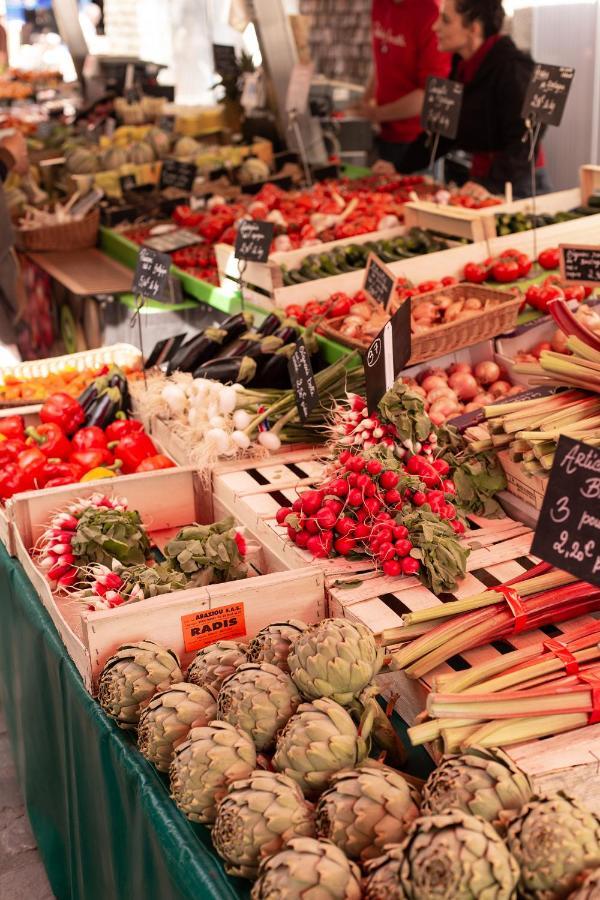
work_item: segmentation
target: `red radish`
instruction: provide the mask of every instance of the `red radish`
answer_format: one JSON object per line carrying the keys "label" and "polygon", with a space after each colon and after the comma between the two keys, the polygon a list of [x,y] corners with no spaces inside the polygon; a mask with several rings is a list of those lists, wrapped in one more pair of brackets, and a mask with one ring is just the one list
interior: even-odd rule
{"label": "red radish", "polygon": [[393,537],[395,541],[403,540],[407,538],[409,533],[407,528],[403,525],[393,526],[392,532],[393,530]]}
{"label": "red radish", "polygon": [[297,532],[292,526],[288,526],[287,531],[288,537],[291,541],[296,542]]}
{"label": "red radish", "polygon": [[306,519],[304,526],[308,533],[312,535],[318,535],[320,531],[320,527],[315,519],[311,517]]}
{"label": "red radish", "polygon": [[334,543],[334,547],[337,552],[341,555],[346,556],[354,550],[356,546],[356,542],[353,538],[347,537],[339,537]]}
{"label": "red radish", "polygon": [[377,554],[379,559],[383,562],[393,559],[395,555],[395,550],[393,545],[389,542],[382,542],[379,546]]}
{"label": "red radish", "polygon": [[392,528],[391,528],[384,525],[380,526],[376,526],[373,530],[373,534],[380,542],[384,542],[391,543],[393,537],[393,533]]}
{"label": "red radish", "polygon": [[341,498],[346,497],[349,491],[349,486],[347,481],[343,478],[339,478],[331,483],[330,488],[331,493]]}
{"label": "red radish", "polygon": [[306,548],[310,535],[306,530],[302,529],[296,535],[295,543],[301,548]]}
{"label": "red radish", "polygon": [[449,472],[450,466],[445,460],[440,458],[435,460],[431,463],[432,467],[442,476],[444,476]]}
{"label": "red radish", "polygon": [[451,387],[455,390],[458,396],[462,400],[470,400],[478,393],[479,389],[477,381],[471,374],[461,371],[459,371],[450,376],[449,383]]}
{"label": "red radish", "polygon": [[444,480],[442,485],[444,492],[455,495],[456,493],[456,489],[453,481],[449,479]]}
{"label": "red radish", "polygon": [[348,495],[348,502],[351,506],[356,507],[361,506],[363,502],[363,498],[362,493],[359,489],[353,488]]}
{"label": "red radish", "polygon": [[300,512],[302,508],[302,504],[300,498],[299,498],[293,502],[291,509],[295,512]]}
{"label": "red radish", "polygon": [[404,575],[414,575],[419,571],[420,565],[419,561],[411,557],[405,557],[402,561],[402,571]]}
{"label": "red radish", "polygon": [[412,543],[406,539],[398,540],[394,545],[395,550],[398,556],[405,557],[409,554],[412,549]]}
{"label": "red radish", "polygon": [[358,523],[354,530],[354,537],[357,539],[363,539],[368,538],[372,531],[371,527],[363,523]]}
{"label": "red radish", "polygon": [[381,504],[379,500],[375,497],[370,497],[365,499],[364,504],[364,508],[369,516],[375,516],[379,512],[381,508]]}
{"label": "red radish", "polygon": [[282,507],[277,510],[276,516],[276,520],[279,525],[283,525],[287,517],[291,515],[291,511],[289,507]]}
{"label": "red radish", "polygon": [[336,516],[332,510],[325,507],[323,507],[317,511],[314,517],[320,528],[325,529],[329,529],[333,528],[336,522]]}
{"label": "red radish", "polygon": [[388,490],[396,487],[399,481],[399,477],[398,474],[390,470],[386,470],[381,474],[379,482],[381,486],[384,490]]}
{"label": "red radish", "polygon": [[355,528],[355,524],[354,520],[349,517],[345,516],[339,519],[335,524],[335,529],[341,536],[346,536],[353,532]]}
{"label": "red radish", "polygon": [[384,574],[388,577],[399,577],[402,573],[402,563],[398,560],[394,559],[390,559],[383,562],[383,566],[382,566]]}
{"label": "red radish", "polygon": [[48,578],[52,581],[57,581],[68,572],[73,568],[71,564],[61,564],[57,562],[47,571]]}
{"label": "red radish", "polygon": [[389,489],[385,494],[384,498],[386,503],[390,506],[396,506],[397,504],[402,502],[402,497],[400,493],[397,489]]}
{"label": "red radish", "polygon": [[323,491],[315,490],[310,490],[303,493],[300,497],[302,511],[309,515],[313,515],[322,505],[324,497]]}
{"label": "red radish", "polygon": [[324,501],[323,506],[324,507],[331,510],[337,518],[341,513],[343,509],[343,504],[340,500],[329,498]]}
{"label": "red radish", "polygon": [[450,521],[451,528],[452,527],[456,534],[462,534],[465,532],[465,528],[464,523],[457,519],[454,519]]}
{"label": "red radish", "polygon": [[483,385],[487,385],[498,380],[500,377],[500,368],[494,361],[482,361],[475,366],[474,372],[475,376]]}
{"label": "red radish", "polygon": [[367,471],[371,475],[377,475],[381,472],[383,467],[380,461],[375,459],[373,459],[368,462],[366,467]]}
{"label": "red radish", "polygon": [[[547,351],[552,349],[552,343],[547,341],[542,341],[537,344],[529,351],[531,355],[538,359],[543,351]],[[489,391],[493,393],[493,384]]]}
{"label": "red radish", "polygon": [[412,497],[413,504],[419,507],[423,505],[427,502],[427,498],[424,492],[420,491],[415,491]]}

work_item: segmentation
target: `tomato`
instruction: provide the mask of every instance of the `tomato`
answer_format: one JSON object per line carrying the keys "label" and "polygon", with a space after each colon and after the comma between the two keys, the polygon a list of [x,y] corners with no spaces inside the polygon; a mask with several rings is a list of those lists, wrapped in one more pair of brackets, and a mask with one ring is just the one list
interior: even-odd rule
{"label": "tomato", "polygon": [[546,285],[541,287],[535,308],[544,312],[547,311],[548,304],[551,300],[560,299],[564,299],[564,293],[560,288],[554,285]]}
{"label": "tomato", "polygon": [[304,308],[298,305],[292,304],[285,308],[285,313],[286,317],[295,319],[301,324],[303,324],[305,320],[305,312]]}
{"label": "tomato", "polygon": [[570,285],[564,288],[564,295],[566,300],[575,300],[579,302],[583,301],[585,298],[585,289],[583,285]]}
{"label": "tomato", "polygon": [[541,290],[541,286],[536,284],[529,286],[525,294],[525,298],[526,302],[534,308],[538,308],[537,303],[539,302],[539,298]]}
{"label": "tomato", "polygon": [[349,297],[341,293],[332,295],[330,299],[334,302],[328,307],[327,316],[329,318],[335,318],[348,315],[353,302]]}
{"label": "tomato", "polygon": [[437,290],[443,286],[441,281],[428,280],[420,283],[417,287],[417,292],[420,294],[427,293],[431,291]]}
{"label": "tomato", "polygon": [[450,276],[446,276],[442,278],[441,282],[443,286],[449,286],[457,284],[457,278]]}
{"label": "tomato", "polygon": [[500,283],[509,283],[515,281],[520,275],[521,270],[518,262],[514,260],[510,260],[506,259],[506,260],[496,262],[492,267],[491,273],[494,280]]}
{"label": "tomato", "polygon": [[556,247],[544,249],[538,256],[538,262],[542,268],[549,270],[558,268],[560,263],[560,250]]}
{"label": "tomato", "polygon": [[305,319],[307,320],[315,316],[319,316],[323,313],[324,309],[324,304],[318,301],[309,301],[304,308]]}
{"label": "tomato", "polygon": [[465,280],[477,284],[483,283],[487,278],[488,274],[487,269],[481,264],[471,262],[465,265],[463,273]]}

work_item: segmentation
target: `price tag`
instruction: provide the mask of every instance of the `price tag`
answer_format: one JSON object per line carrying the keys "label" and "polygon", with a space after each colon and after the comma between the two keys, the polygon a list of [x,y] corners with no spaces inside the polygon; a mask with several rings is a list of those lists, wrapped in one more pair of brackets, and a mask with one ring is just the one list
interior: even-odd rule
{"label": "price tag", "polygon": [[364,364],[368,410],[370,414],[375,412],[381,398],[390,389],[410,358],[411,352],[411,333],[410,300],[406,300],[375,339],[364,356]]}
{"label": "price tag", "polygon": [[160,182],[160,188],[175,187],[180,189],[185,192],[191,192],[197,173],[197,167],[195,164],[182,162],[174,159],[168,159],[163,161],[161,169]]}
{"label": "price tag", "polygon": [[274,233],[274,224],[266,221],[242,219],[239,223],[236,237],[234,254],[237,259],[261,263],[267,262]]}
{"label": "price tag", "polygon": [[171,260],[167,254],[161,253],[147,247],[142,247],[139,252],[131,290],[135,295],[150,299],[165,301],[170,301],[169,282],[169,272]]}
{"label": "price tag", "polygon": [[313,409],[317,404],[319,400],[318,390],[314,378],[310,356],[302,339],[298,339],[296,349],[289,361],[288,368],[291,383],[295,392],[296,402],[301,421],[305,422]]}
{"label": "price tag", "polygon": [[532,554],[551,564],[576,576],[582,580],[600,586],[600,449],[561,435],[559,440],[531,550]]}
{"label": "price tag", "polygon": [[526,94],[521,115],[523,119],[534,119],[538,123],[556,126],[560,125],[575,72],[574,68],[561,66],[537,64],[534,69]]}
{"label": "price tag", "polygon": [[594,285],[600,283],[600,246],[589,246],[559,245],[561,253],[560,269],[562,279],[566,281],[574,281],[580,283]]}
{"label": "price tag", "polygon": [[214,66],[216,72],[224,78],[234,77],[239,75],[239,66],[237,61],[234,47],[230,45],[213,44]]}
{"label": "price tag", "polygon": [[293,66],[288,84],[286,98],[286,110],[288,113],[293,112],[299,115],[304,114],[307,109],[310,89],[314,72],[314,63],[305,64],[298,62]]}
{"label": "price tag", "polygon": [[202,238],[197,234],[185,229],[177,229],[166,233],[150,237],[144,240],[144,246],[163,253],[169,253],[202,242]]}
{"label": "price tag", "polygon": [[426,86],[425,97],[421,117],[421,123],[424,130],[435,133],[443,137],[454,139],[457,133],[462,105],[464,86],[459,82],[434,76],[429,76]]}
{"label": "price tag", "polygon": [[199,650],[219,640],[231,640],[237,637],[243,637],[246,633],[244,603],[235,603],[224,606],[185,615],[181,617],[182,633],[186,652],[191,652]]}
{"label": "price tag", "polygon": [[387,309],[389,303],[392,298],[396,282],[396,278],[391,271],[374,253],[370,253],[368,258],[365,277],[362,288],[375,301],[383,306]]}
{"label": "price tag", "polygon": [[119,182],[121,189],[123,193],[133,191],[137,186],[137,180],[135,174],[128,174],[119,177]]}

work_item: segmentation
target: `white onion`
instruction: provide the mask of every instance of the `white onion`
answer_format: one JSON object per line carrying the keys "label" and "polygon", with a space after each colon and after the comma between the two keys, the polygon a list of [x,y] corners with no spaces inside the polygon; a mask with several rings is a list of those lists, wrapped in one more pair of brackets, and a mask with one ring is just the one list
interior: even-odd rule
{"label": "white onion", "polygon": [[258,442],[264,447],[272,452],[278,450],[281,446],[281,441],[276,433],[269,431],[259,432]]}
{"label": "white onion", "polygon": [[186,408],[187,400],[184,390],[179,386],[170,382],[162,389],[162,396],[171,411],[176,414],[182,414]]}
{"label": "white onion", "polygon": [[214,428],[207,431],[205,437],[207,442],[213,446],[217,453],[223,453],[227,451],[229,447],[229,440],[226,432],[219,428]]}
{"label": "white onion", "polygon": [[387,214],[380,219],[378,223],[378,230],[394,228],[400,225],[398,217],[392,214]]}
{"label": "white onion", "polygon": [[249,437],[243,430],[237,430],[232,433],[231,438],[234,444],[241,449],[247,449],[250,445],[251,442]]}
{"label": "white onion", "polygon": [[226,420],[222,415],[218,415],[211,418],[208,423],[211,428],[223,428],[226,424]]}
{"label": "white onion", "polygon": [[236,409],[233,415],[233,423],[235,428],[242,431],[247,428],[251,421],[251,417],[249,413],[244,409]]}
{"label": "white onion", "polygon": [[191,386],[191,390],[194,395],[199,397],[204,396],[208,393],[210,387],[210,383],[207,379],[201,378],[197,378],[192,381]]}
{"label": "white onion", "polygon": [[235,410],[237,401],[236,392],[232,386],[225,386],[220,394],[219,403],[220,412],[225,415],[230,415]]}

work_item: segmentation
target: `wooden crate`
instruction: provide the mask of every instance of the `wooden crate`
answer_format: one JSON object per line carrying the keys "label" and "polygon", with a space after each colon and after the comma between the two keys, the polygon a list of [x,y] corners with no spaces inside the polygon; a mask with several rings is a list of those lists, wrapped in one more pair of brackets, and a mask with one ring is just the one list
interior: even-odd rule
{"label": "wooden crate", "polygon": [[508,492],[532,507],[537,511],[541,510],[549,478],[538,475],[527,474],[519,463],[512,461],[508,450],[499,450],[497,455],[506,476]]}
{"label": "wooden crate", "polygon": [[[92,690],[104,663],[119,645],[128,641],[147,639],[154,640],[176,651],[185,666],[194,654],[185,647],[182,617],[235,605],[237,616],[243,610],[245,625],[244,634],[250,636],[278,617],[296,617],[308,622],[317,621],[325,615],[325,594],[323,574],[316,568],[272,574],[261,547],[251,534],[249,559],[256,574],[247,580],[182,591],[104,611],[85,611],[66,597],[53,594],[43,572],[32,559],[30,551],[52,512],[79,497],[89,495],[95,489],[78,487],[60,488],[20,495],[13,503],[17,555],[55,625],[88,690]],[[137,509],[159,548],[182,526],[199,520],[201,493],[198,476],[189,469],[165,470],[162,478],[149,481],[147,475],[132,476],[123,492],[131,509]],[[282,591],[286,598],[285,607],[281,603]]]}
{"label": "wooden crate", "polygon": [[587,164],[580,167],[580,186],[581,200],[582,204],[587,205],[589,198],[596,190],[600,189],[600,165]]}

